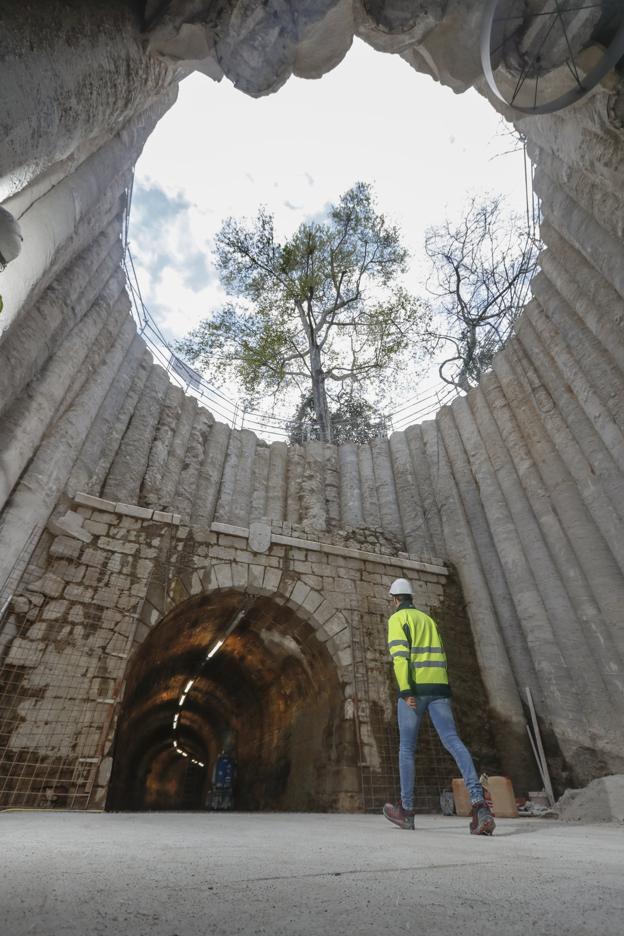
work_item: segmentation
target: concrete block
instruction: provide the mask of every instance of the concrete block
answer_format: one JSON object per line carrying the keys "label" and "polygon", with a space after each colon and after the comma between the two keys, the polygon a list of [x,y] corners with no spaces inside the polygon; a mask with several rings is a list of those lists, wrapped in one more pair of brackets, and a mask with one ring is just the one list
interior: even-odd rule
{"label": "concrete block", "polygon": [[118,634],[114,634],[110,640],[106,647],[106,653],[117,656],[125,656],[128,646],[128,639]]}
{"label": "concrete block", "polygon": [[247,550],[235,549],[235,561],[238,563],[244,563],[249,564],[253,562],[255,558],[254,554]]}
{"label": "concrete block", "polygon": [[36,667],[41,661],[46,645],[42,642],[35,642],[18,637],[13,640],[7,657],[5,662],[9,665],[29,667],[29,668]]}
{"label": "concrete block", "polygon": [[68,511],[61,516],[54,516],[50,518],[47,525],[50,532],[57,536],[60,535],[66,535],[86,543],[90,542],[92,538],[92,534],[83,526],[87,522],[79,513],[72,511]]}
{"label": "concrete block", "polygon": [[106,608],[102,613],[101,622],[102,626],[112,630],[116,628],[117,625],[122,618],[122,614],[117,610],[110,608]]}
{"label": "concrete block", "polygon": [[270,567],[265,569],[264,582],[264,589],[270,593],[277,592],[282,578],[282,573],[280,569]]}
{"label": "concrete block", "polygon": [[191,595],[196,595],[201,594],[204,590],[204,586],[203,579],[201,575],[197,570],[191,574],[190,584],[189,586],[189,591]]}
{"label": "concrete block", "polygon": [[113,764],[112,757],[104,757],[100,765],[98,772],[98,777],[97,781],[99,786],[106,788],[109,782],[111,776]]}
{"label": "concrete block", "polygon": [[[134,595],[127,594],[119,596],[117,603],[117,607],[123,611],[128,611],[132,612],[137,609],[139,598]],[[141,598],[145,597],[143,593],[140,597]]]}
{"label": "concrete block", "polygon": [[116,505],[115,503],[86,493],[79,492],[74,495],[74,502],[77,504],[95,509],[101,511],[110,512],[114,513]]}
{"label": "concrete block", "polygon": [[[209,530],[193,530],[193,537],[196,544],[216,544],[218,540],[218,534]],[[184,527],[188,531],[188,527]]]}
{"label": "concrete block", "polygon": [[126,615],[121,618],[115,629],[117,633],[127,638],[129,638],[134,629],[134,619],[130,616]]}
{"label": "concrete block", "polygon": [[[98,546],[103,549],[128,555],[134,555],[139,548],[138,544],[129,543],[104,537],[100,537],[98,540]],[[147,548],[145,547],[141,547],[141,551]],[[156,550],[152,551],[156,554]]]}
{"label": "concrete block", "polygon": [[104,536],[108,535],[109,528],[108,524],[103,523],[91,520],[84,520],[84,528],[90,533],[97,536]]}
{"label": "concrete block", "polygon": [[290,601],[297,605],[302,605],[309,594],[310,594],[311,590],[309,586],[300,581],[297,581],[294,586],[289,596]]}
{"label": "concrete block", "polygon": [[234,587],[246,588],[248,583],[248,565],[244,563],[232,563],[232,583]]}
{"label": "concrete block", "polygon": [[249,572],[248,583],[250,588],[262,589],[263,587],[265,569],[262,565],[252,564],[249,567]]}
{"label": "concrete block", "polygon": [[131,564],[132,560],[128,557],[126,557],[118,553],[111,555],[107,564],[107,569],[110,573],[117,574],[121,573],[125,565]]}
{"label": "concrete block", "polygon": [[66,586],[64,593],[64,597],[71,601],[84,602],[82,603],[91,602],[93,595],[93,590],[82,585],[70,584]]}
{"label": "concrete block", "polygon": [[104,523],[111,527],[119,524],[121,519],[120,515],[118,515],[111,513],[97,511],[93,511],[90,517],[91,521]]}
{"label": "concrete block", "polygon": [[336,613],[336,607],[330,602],[325,599],[315,612],[314,616],[315,620],[320,627]]}
{"label": "concrete block", "polygon": [[51,573],[46,573],[41,578],[27,586],[29,590],[35,591],[52,598],[60,597],[65,587],[65,581],[61,578]]}
{"label": "concrete block", "polygon": [[136,505],[116,502],[114,512],[117,514],[123,515],[139,519],[151,519],[154,512],[151,508],[146,508]]}
{"label": "concrete block", "polygon": [[312,614],[318,609],[323,600],[323,596],[316,591],[310,590],[310,591],[304,600],[301,605],[305,610]]}
{"label": "concrete block", "polygon": [[147,559],[140,558],[136,562],[135,568],[135,572],[137,577],[143,579],[147,578],[151,574],[153,567],[153,563]]}
{"label": "concrete block", "polygon": [[298,560],[294,562],[293,561],[292,566],[295,572],[299,574],[308,574],[312,572],[312,562]]}
{"label": "concrete block", "polygon": [[[134,531],[142,529],[143,519],[125,514],[123,515],[119,515],[119,530],[116,535],[119,538],[125,535],[124,531]],[[127,533],[128,537],[131,535]]]}
{"label": "concrete block", "polygon": [[115,608],[119,596],[116,590],[112,588],[102,588],[95,592],[93,599],[93,603],[107,608]]}
{"label": "concrete block", "polygon": [[107,573],[101,569],[96,567],[89,567],[87,570],[83,578],[82,584],[92,587],[103,584],[107,581]]}
{"label": "concrete block", "polygon": [[210,528],[213,533],[222,533],[237,537],[248,538],[249,533],[249,529],[229,524],[218,522],[212,523]]}
{"label": "concrete block", "polygon": [[156,522],[171,524],[173,523],[173,513],[166,512],[160,511],[153,511],[153,520]]}
{"label": "concrete block", "polygon": [[349,667],[353,666],[353,656],[352,651],[350,647],[338,651],[338,652],[335,656],[340,666]]}
{"label": "concrete block", "polygon": [[309,540],[305,540],[297,537],[287,536],[279,534],[274,534],[271,540],[275,543],[289,546],[306,550],[316,551],[317,552],[321,550],[321,546],[319,542]]}
{"label": "concrete block", "polygon": [[217,583],[217,587],[222,589],[232,587],[233,583],[232,574],[232,566],[228,563],[218,563],[213,567],[215,576]]}
{"label": "concrete block", "polygon": [[347,627],[340,631],[333,637],[332,637],[330,642],[336,649],[341,650],[351,646],[351,635],[350,628]]}
{"label": "concrete block", "polygon": [[26,636],[28,641],[34,642],[35,641],[40,641],[44,639],[48,626],[44,621],[39,621],[31,627],[29,629]]}
{"label": "concrete block", "polygon": [[218,545],[212,548],[210,552],[210,559],[233,560],[235,557],[236,550],[231,547]]}
{"label": "concrete block", "polygon": [[337,612],[329,619],[324,623],[323,628],[326,633],[331,637],[333,637],[349,627],[345,618],[341,613]]}
{"label": "concrete block", "polygon": [[68,605],[68,601],[63,599],[58,599],[49,602],[42,608],[41,615],[42,619],[46,620],[57,621],[66,616]]}
{"label": "concrete block", "polygon": [[219,534],[218,538],[218,542],[219,546],[226,547],[232,547],[235,549],[240,549],[242,545],[240,541],[241,537],[236,536],[232,536],[228,534]]}
{"label": "concrete block", "polygon": [[80,554],[82,547],[81,542],[63,535],[56,538],[51,545],[49,552],[50,556],[64,558],[77,558]]}

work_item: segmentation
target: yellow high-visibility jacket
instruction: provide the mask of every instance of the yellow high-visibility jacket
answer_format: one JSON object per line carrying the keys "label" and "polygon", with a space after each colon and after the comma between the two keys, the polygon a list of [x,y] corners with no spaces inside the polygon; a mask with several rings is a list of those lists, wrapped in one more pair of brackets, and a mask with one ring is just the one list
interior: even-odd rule
{"label": "yellow high-visibility jacket", "polygon": [[392,659],[400,697],[432,695],[447,697],[451,695],[448,676],[446,656],[440,635],[435,621],[427,615],[410,604],[404,603],[390,617],[388,623],[388,648]]}

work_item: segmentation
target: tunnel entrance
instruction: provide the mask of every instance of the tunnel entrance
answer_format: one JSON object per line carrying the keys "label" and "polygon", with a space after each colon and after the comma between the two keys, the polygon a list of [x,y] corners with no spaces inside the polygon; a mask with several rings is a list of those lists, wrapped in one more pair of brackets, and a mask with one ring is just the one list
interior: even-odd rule
{"label": "tunnel entrance", "polygon": [[[342,752],[343,694],[333,660],[310,626],[291,609],[267,596],[251,598],[233,590],[200,595],[175,607],[147,637],[131,664],[116,734],[107,810],[195,810],[230,807],[243,810],[328,810],[336,808]],[[234,761],[234,780],[230,801],[224,803],[214,785],[215,766],[224,753]]]}

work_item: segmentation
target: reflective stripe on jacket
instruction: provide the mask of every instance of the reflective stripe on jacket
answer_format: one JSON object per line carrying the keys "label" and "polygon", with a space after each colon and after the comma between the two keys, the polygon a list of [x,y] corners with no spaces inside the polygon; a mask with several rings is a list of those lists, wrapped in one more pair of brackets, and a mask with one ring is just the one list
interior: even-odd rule
{"label": "reflective stripe on jacket", "polygon": [[423,612],[411,606],[402,605],[388,620],[388,647],[392,659],[400,695],[450,695],[446,656],[436,622]]}

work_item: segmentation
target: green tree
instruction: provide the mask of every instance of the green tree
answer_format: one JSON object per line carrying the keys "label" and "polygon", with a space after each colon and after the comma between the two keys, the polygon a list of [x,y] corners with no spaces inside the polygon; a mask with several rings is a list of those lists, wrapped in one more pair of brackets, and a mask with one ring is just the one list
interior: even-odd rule
{"label": "green tree", "polygon": [[329,208],[322,219],[303,223],[290,238],[277,242],[272,214],[262,208],[252,223],[229,218],[216,237],[215,253],[221,281],[231,300],[210,319],[205,320],[176,346],[189,361],[219,379],[236,381],[252,399],[262,393],[276,397],[297,389],[302,396],[310,395],[320,440],[332,441],[331,407],[352,393],[362,394],[376,377],[389,382],[410,354],[412,363],[418,351],[412,344],[412,335],[421,330],[429,309],[401,285],[400,278],[406,269],[407,253],[398,230],[377,209],[371,187],[359,181]]}
{"label": "green tree", "polygon": [[443,345],[452,350],[439,366],[439,374],[444,381],[466,391],[478,382],[482,374],[490,368],[495,353],[502,348],[525,304],[530,281],[536,270],[540,244],[537,239],[518,218],[505,212],[504,203],[500,196],[480,202],[473,199],[462,221],[455,226],[448,221],[427,231],[425,243],[426,251],[432,263],[433,273],[429,286],[434,314],[433,324],[427,336],[429,350],[435,355]]}
{"label": "green tree", "polygon": [[[387,428],[384,416],[380,411],[359,394],[348,393],[338,399],[336,406],[330,410],[330,421],[332,440],[338,444],[345,442],[365,443],[385,433]],[[320,428],[314,409],[314,402],[311,393],[302,397],[294,417],[288,424],[289,441],[298,445],[310,440],[321,440]]]}

